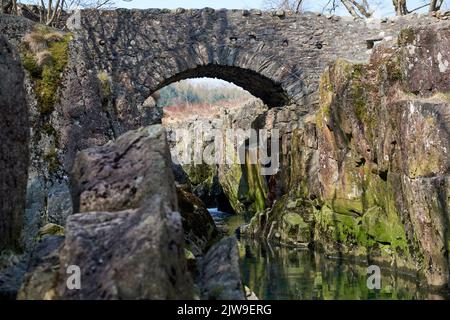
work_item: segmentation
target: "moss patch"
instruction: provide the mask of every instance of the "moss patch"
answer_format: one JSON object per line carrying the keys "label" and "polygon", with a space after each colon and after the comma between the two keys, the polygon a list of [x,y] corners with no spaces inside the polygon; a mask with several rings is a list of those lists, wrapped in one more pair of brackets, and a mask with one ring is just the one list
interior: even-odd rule
{"label": "moss patch", "polygon": [[50,173],[54,173],[58,171],[60,167],[60,163],[58,158],[58,154],[57,153],[56,148],[52,148],[47,154],[45,154],[43,158],[44,160],[48,165],[49,174]]}
{"label": "moss patch", "polygon": [[68,62],[68,50],[69,44],[72,38],[71,34],[61,34],[58,37],[56,32],[50,28],[44,27],[38,27],[29,35],[25,37],[22,45],[21,56],[23,65],[30,74],[34,81],[35,91],[38,102],[38,111],[42,114],[48,114],[52,112],[57,99],[56,94],[61,83],[62,74]]}
{"label": "moss patch", "polygon": [[62,226],[51,223],[50,223],[46,225],[39,230],[37,238],[38,241],[42,240],[45,236],[49,235],[60,236],[64,236],[65,234],[65,230]]}
{"label": "moss patch", "polygon": [[97,74],[97,77],[100,82],[101,85],[102,95],[103,100],[107,100],[112,94],[112,80],[108,73],[106,71],[102,71]]}
{"label": "moss patch", "polygon": [[411,44],[415,41],[415,31],[411,28],[408,28],[401,30],[398,38],[398,45],[401,46],[405,46]]}

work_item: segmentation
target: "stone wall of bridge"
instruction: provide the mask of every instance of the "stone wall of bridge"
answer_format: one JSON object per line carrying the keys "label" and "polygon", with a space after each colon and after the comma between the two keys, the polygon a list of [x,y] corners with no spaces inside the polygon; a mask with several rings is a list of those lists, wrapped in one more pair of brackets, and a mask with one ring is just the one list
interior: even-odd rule
{"label": "stone wall of bridge", "polygon": [[[217,10],[206,8],[167,10],[161,9],[139,10],[93,11],[78,11],[68,21],[68,28],[76,34],[77,47],[83,47],[98,72],[110,73],[117,95],[120,109],[127,106],[120,106],[120,101],[127,101],[129,106],[142,103],[156,90],[174,81],[191,77],[218,77],[241,86],[271,106],[281,106],[289,104],[306,105],[317,90],[319,78],[326,65],[338,58],[365,62],[370,55],[372,46],[380,41],[393,41],[401,29],[414,25],[437,23],[434,17],[413,15],[389,20],[354,20],[349,17],[326,16],[312,13],[295,14],[283,11],[271,12],[262,12],[258,10]],[[131,117],[136,116],[131,112],[124,112]]]}

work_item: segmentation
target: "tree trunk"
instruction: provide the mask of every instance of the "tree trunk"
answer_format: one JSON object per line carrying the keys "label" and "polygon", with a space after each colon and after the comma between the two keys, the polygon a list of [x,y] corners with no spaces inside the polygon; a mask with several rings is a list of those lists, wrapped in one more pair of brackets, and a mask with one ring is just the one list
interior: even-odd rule
{"label": "tree trunk", "polygon": [[349,1],[350,0],[341,0],[342,4],[346,7],[347,11],[355,18],[361,18],[357,13],[353,6]]}
{"label": "tree trunk", "polygon": [[48,0],[47,11],[46,23],[47,25],[51,17],[52,8],[53,2],[52,4],[52,0]]}
{"label": "tree trunk", "polygon": [[51,0],[49,0],[49,9],[48,14],[49,12],[48,18],[46,24],[50,26],[51,25],[55,22],[57,15],[58,17],[58,12],[60,8],[61,0],[57,0],[57,1],[52,11],[52,13],[50,16],[50,12]]}
{"label": "tree trunk", "polygon": [[406,1],[407,0],[393,0],[394,8],[395,6],[396,15],[398,16],[405,15],[409,13],[407,8]]}
{"label": "tree trunk", "polygon": [[429,12],[432,12],[439,11],[443,3],[443,0],[432,0],[430,1]]}
{"label": "tree trunk", "polygon": [[17,0],[12,0],[12,6],[11,13],[16,14],[18,13],[17,4]]}

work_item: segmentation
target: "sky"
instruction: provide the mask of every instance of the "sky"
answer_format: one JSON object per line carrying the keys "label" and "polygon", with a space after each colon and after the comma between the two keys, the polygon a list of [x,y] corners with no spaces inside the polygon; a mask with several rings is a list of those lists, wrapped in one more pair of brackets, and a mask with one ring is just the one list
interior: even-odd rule
{"label": "sky", "polygon": [[[265,0],[133,0],[130,2],[122,0],[117,0],[116,3],[117,7],[130,8],[167,8],[172,9],[180,7],[187,8],[197,8],[210,7],[218,9],[222,8],[239,9],[264,8]],[[375,11],[374,14],[375,17],[388,16],[394,15],[392,0],[371,0],[372,6]],[[309,11],[321,11],[324,4],[328,2],[328,0],[305,0],[303,9]],[[413,9],[430,2],[427,0],[408,0],[407,3],[409,9]],[[347,15],[345,8],[341,8],[335,13],[339,15]],[[445,0],[443,5],[447,8],[450,8],[450,0]]]}

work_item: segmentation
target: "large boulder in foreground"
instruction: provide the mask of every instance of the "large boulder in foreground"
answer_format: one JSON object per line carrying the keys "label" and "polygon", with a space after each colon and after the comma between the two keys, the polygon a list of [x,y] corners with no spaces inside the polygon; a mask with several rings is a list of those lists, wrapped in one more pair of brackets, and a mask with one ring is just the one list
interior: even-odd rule
{"label": "large boulder in foreground", "polygon": [[21,67],[11,47],[4,38],[0,36],[0,108],[1,112],[0,123],[0,135],[1,139],[0,148],[0,251],[4,249],[16,249],[20,247],[20,236],[25,205],[27,174],[29,159],[29,151],[28,146],[29,132],[26,96],[23,84],[24,75]]}
{"label": "large boulder in foreground", "polygon": [[201,277],[201,293],[202,299],[209,300],[245,300],[246,296],[240,273],[238,243],[236,237],[226,237],[212,247],[205,256],[202,264]]}
{"label": "large boulder in foreground", "polygon": [[[67,220],[65,234],[66,238],[60,254],[58,297],[67,299],[193,299],[193,286],[191,276],[187,271],[184,247],[184,237],[181,219],[178,209],[175,187],[165,130],[159,124],[127,133],[117,140],[102,147],[94,148],[80,152],[75,161],[73,178],[75,206],[81,213],[70,216]],[[81,273],[81,290],[71,290],[66,287],[67,267],[72,265],[79,266]]]}
{"label": "large boulder in foreground", "polygon": [[165,200],[172,205],[176,211],[176,193],[172,168],[172,163],[167,144],[165,129],[160,124],[125,133],[115,141],[100,147],[87,149],[77,154],[73,170],[73,195],[75,212],[102,211],[107,211],[111,212],[139,208],[147,198],[155,194],[163,195]]}
{"label": "large boulder in foreground", "polygon": [[[193,299],[193,285],[190,275],[187,271],[184,253],[184,238],[180,215],[172,210],[162,195],[154,195],[139,209],[131,209],[119,212],[92,212],[73,215],[68,219],[66,227],[66,240],[60,256],[60,278],[59,297],[67,299]],[[65,281],[67,277],[66,268],[71,265],[79,266],[81,270],[81,290],[71,290],[67,288]]]}

